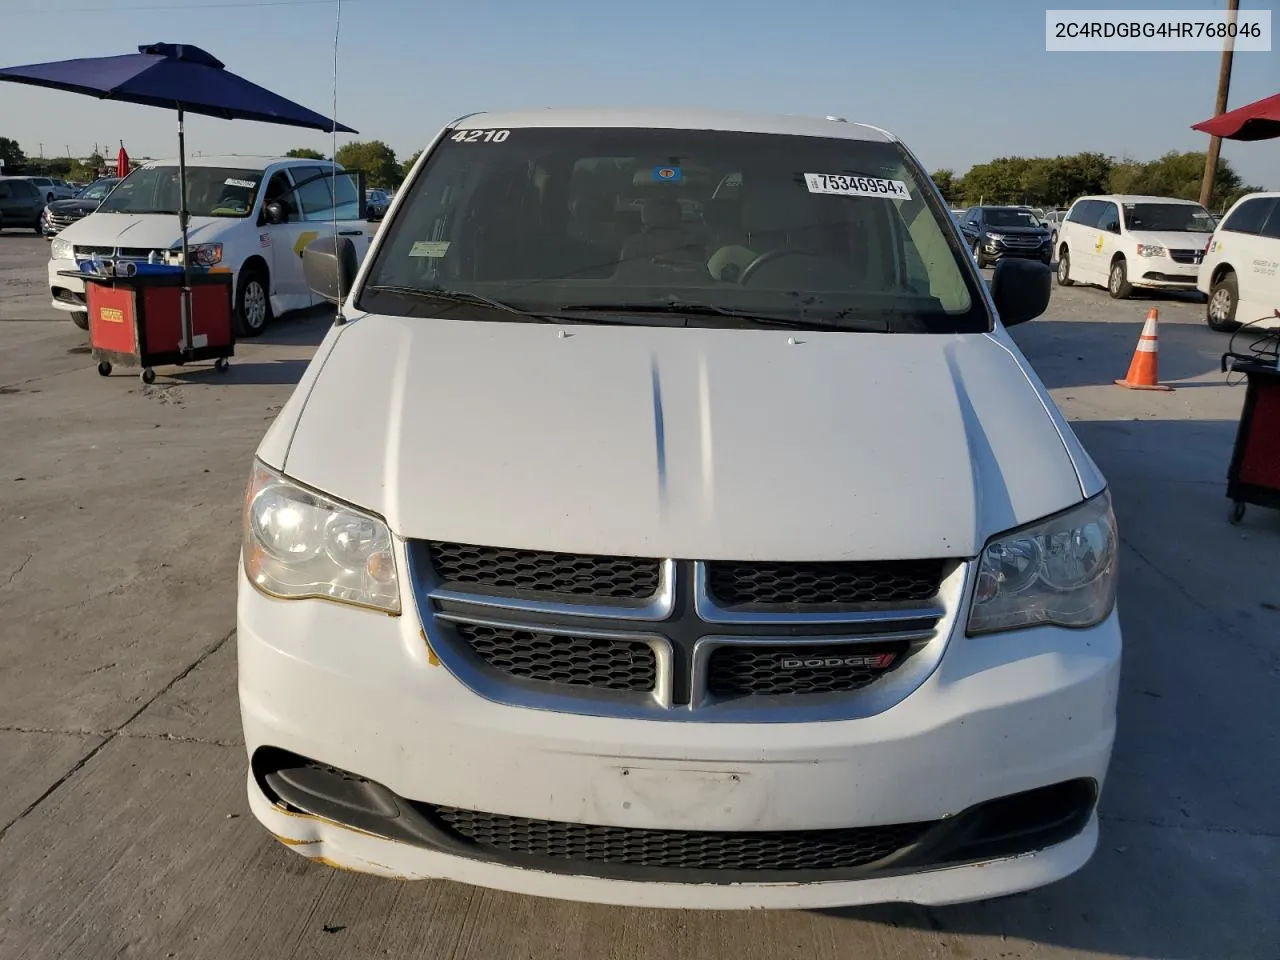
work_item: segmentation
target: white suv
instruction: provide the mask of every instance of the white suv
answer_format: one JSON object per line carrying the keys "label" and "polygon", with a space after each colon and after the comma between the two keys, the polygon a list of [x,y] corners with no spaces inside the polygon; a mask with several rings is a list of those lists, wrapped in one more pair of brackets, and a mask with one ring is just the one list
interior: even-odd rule
{"label": "white suv", "polygon": [[[335,205],[338,234],[352,239],[357,261],[367,252],[369,239],[358,175],[324,160],[228,156],[187,159],[190,259],[194,265],[216,272],[232,272],[237,337],[259,336],[272,316],[316,304],[303,276],[301,251],[309,242],[334,234]],[[64,229],[51,243],[48,276],[53,308],[70,313],[77,326],[88,328],[83,280],[63,273],[78,270],[82,261],[95,256],[105,259],[146,261],[154,254],[167,263],[181,263],[181,233],[178,221],[178,168],[175,161],[154,161],[134,171],[115,188],[94,212]]]}
{"label": "white suv", "polygon": [[1134,288],[1195,290],[1205,247],[1214,229],[1212,218],[1199,203],[1173,198],[1121,195],[1082,197],[1073,204],[1059,229],[1057,244],[1057,280],[1063,286],[1078,282],[1105,286],[1113,298],[1127,298]]}
{"label": "white suv", "polygon": [[1098,841],[1096,805],[1112,748],[1122,638],[1114,601],[1117,536],[1105,482],[1005,329],[1046,309],[1053,278],[1041,261],[1003,259],[984,283],[927,172],[894,136],[872,126],[822,119],[676,110],[536,110],[470,116],[446,128],[418,160],[358,276],[343,243],[305,250],[304,267],[318,293],[346,293],[341,315],[258,449],[246,495],[237,613],[239,688],[251,811],[289,849],[327,864],[403,878],[441,878],[553,897],[664,907],[810,907],[901,900],[938,904],[1007,894],[1057,880],[1084,865]]}
{"label": "white suv", "polygon": [[1280,247],[1280,192],[1250,194],[1236,202],[1218,226],[1210,242],[1199,272],[1198,289],[1207,296],[1206,321],[1214,330],[1231,331],[1243,323],[1255,323],[1259,327],[1280,328]]}

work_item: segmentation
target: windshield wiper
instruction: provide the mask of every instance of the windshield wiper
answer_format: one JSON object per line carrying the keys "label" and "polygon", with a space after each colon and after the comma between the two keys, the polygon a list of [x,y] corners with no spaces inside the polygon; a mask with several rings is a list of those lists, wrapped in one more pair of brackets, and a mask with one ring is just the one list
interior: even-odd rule
{"label": "windshield wiper", "polygon": [[442,300],[447,302],[482,306],[508,313],[531,322],[557,322],[563,319],[575,320],[578,318],[563,318],[550,314],[545,314],[527,310],[484,295],[468,291],[450,290],[439,287],[418,287],[399,285],[379,285],[366,286],[365,291],[393,294],[427,300]]}
{"label": "windshield wiper", "polygon": [[804,329],[835,329],[848,330],[857,329],[847,325],[800,317],[765,314],[722,307],[711,303],[671,298],[660,302],[641,303],[570,304],[562,306],[561,310],[608,313],[656,314],[673,314],[689,316],[717,316],[740,320],[754,325]]}

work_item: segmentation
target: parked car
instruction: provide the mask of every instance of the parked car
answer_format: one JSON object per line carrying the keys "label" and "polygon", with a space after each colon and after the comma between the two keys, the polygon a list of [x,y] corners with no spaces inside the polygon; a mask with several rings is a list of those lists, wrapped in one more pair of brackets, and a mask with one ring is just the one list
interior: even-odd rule
{"label": "parked car", "polygon": [[980,269],[1007,257],[1038,259],[1047,265],[1053,256],[1050,231],[1043,226],[1029,208],[1009,206],[974,206],[966,211],[961,222],[961,229]]}
{"label": "parked car", "polygon": [[1091,283],[1105,286],[1113,298],[1127,298],[1134,288],[1195,290],[1205,248],[1214,230],[1210,215],[1199,203],[1175,198],[1121,195],[1079,198],[1072,206],[1059,232],[1057,277],[1060,284]]}
{"label": "parked car", "polygon": [[366,203],[366,215],[368,220],[380,220],[386,213],[390,204],[390,197],[384,190],[376,188],[365,191]]}
{"label": "parked car", "polygon": [[[201,157],[187,159],[190,258],[199,268],[232,273],[237,336],[259,336],[274,315],[316,303],[305,282],[299,255],[302,247],[318,237],[333,237],[336,195],[338,230],[353,241],[355,256],[362,258],[369,243],[357,171],[346,172],[330,162],[287,158]],[[163,261],[181,263],[181,237],[178,222],[178,166],[171,161],[154,161],[132,171],[91,214],[65,228],[51,243],[48,275],[55,308],[70,313],[73,323],[88,328],[83,280],[61,276],[61,271],[75,270],[80,260],[96,255],[116,259],[146,260],[154,251]]]}
{"label": "parked car", "polygon": [[0,229],[26,227],[40,231],[40,218],[45,202],[38,189],[25,178],[12,176],[0,176]]}
{"label": "parked car", "polygon": [[1232,206],[1211,237],[1198,273],[1197,288],[1206,295],[1206,322],[1215,330],[1232,331],[1242,323],[1253,323],[1262,328],[1280,328],[1280,319],[1275,315],[1280,309],[1280,192],[1246,194]]}
{"label": "parked car", "polygon": [[47,203],[62,199],[68,199],[74,196],[75,191],[63,182],[47,177],[29,176],[25,178],[34,185]]}
{"label": "parked car", "polygon": [[[842,121],[684,110],[539,110],[468,116],[433,140],[358,274],[346,238],[303,250],[312,290],[342,304],[347,322],[334,325],[257,451],[247,492],[237,615],[240,701],[252,813],[291,849],[336,866],[406,878],[434,877],[563,898],[668,907],[813,907],[892,900],[938,903],[992,897],[1048,883],[1081,868],[1098,842],[1096,806],[1112,748],[1122,640],[1114,602],[1117,536],[1105,482],[1005,329],[1045,310],[1053,281],[1043,263],[1003,259],[988,284],[967,255],[925,171],[901,141],[877,128]],[[734,174],[741,188],[711,197]]]}
{"label": "parked car", "polygon": [[71,224],[95,211],[121,178],[112,178],[100,179],[79,191],[73,199],[56,201],[46,206],[41,217],[41,231],[46,238],[51,238]]}
{"label": "parked car", "polygon": [[1055,250],[1057,247],[1057,239],[1060,232],[1061,224],[1067,212],[1067,209],[1053,209],[1055,210],[1046,211],[1040,219],[1042,224],[1050,231],[1051,239],[1051,245]]}

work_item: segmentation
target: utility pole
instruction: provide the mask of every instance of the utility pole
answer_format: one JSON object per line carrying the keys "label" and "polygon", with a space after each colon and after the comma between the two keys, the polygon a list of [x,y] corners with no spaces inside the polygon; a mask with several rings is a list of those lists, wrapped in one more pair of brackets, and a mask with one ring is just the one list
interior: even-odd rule
{"label": "utility pole", "polygon": [[[1233,61],[1234,37],[1230,29],[1224,41],[1224,46],[1221,58],[1215,113],[1215,117],[1226,112]],[[1212,135],[1207,153],[1200,194],[1200,205],[1208,209],[1212,194],[1214,177],[1220,154],[1221,138]],[[1228,8],[1227,23],[1231,26],[1236,25],[1239,0],[1227,0]]]}
{"label": "utility pole", "polygon": [[40,157],[43,161],[44,155],[43,142],[39,143],[39,149]]}

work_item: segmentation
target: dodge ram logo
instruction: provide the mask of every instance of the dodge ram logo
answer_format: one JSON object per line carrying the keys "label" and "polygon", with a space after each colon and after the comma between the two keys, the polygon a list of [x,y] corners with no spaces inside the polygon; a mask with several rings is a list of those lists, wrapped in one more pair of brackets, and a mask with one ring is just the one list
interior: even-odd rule
{"label": "dodge ram logo", "polygon": [[896,658],[896,653],[881,653],[879,654],[867,654],[821,657],[786,657],[781,660],[781,667],[788,670],[811,669],[827,669],[843,667],[877,669],[884,669],[890,666]]}

